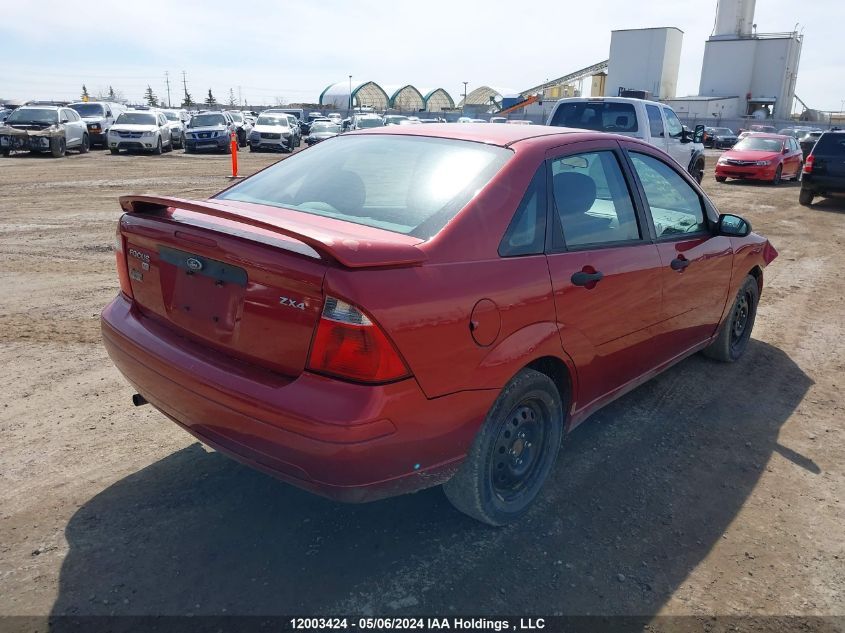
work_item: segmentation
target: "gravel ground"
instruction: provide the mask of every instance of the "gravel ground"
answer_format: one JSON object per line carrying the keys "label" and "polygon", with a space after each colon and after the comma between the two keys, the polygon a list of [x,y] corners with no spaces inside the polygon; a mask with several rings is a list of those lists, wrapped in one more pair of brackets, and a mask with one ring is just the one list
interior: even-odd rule
{"label": "gravel ground", "polygon": [[[0,159],[0,436],[0,615],[342,613],[388,615],[407,613],[544,614],[845,615],[843,424],[845,409],[845,276],[845,201],[820,201],[811,208],[798,207],[797,185],[715,184],[712,173],[716,153],[709,152],[705,187],[722,211],[742,214],[775,244],[781,255],[768,269],[754,335],[743,361],[729,366],[693,356],[600,412],[571,435],[541,501],[522,523],[502,529],[487,528],[455,512],[438,489],[362,506],[339,505],[296,490],[207,450],[150,407],[132,408],[131,390],[109,361],[99,341],[98,312],[118,291],[111,245],[120,194],[151,193],[201,198],[227,186],[229,157],[171,153],[159,157],[92,152],[59,160],[23,155]],[[250,174],[281,157],[240,153],[241,173]],[[812,620],[805,628],[828,631],[828,620]]]}

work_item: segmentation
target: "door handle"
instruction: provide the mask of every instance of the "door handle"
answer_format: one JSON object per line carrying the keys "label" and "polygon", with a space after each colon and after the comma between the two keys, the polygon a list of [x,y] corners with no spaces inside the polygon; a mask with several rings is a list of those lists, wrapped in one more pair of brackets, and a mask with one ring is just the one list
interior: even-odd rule
{"label": "door handle", "polygon": [[585,286],[596,283],[603,278],[603,274],[597,271],[592,273],[582,271],[578,271],[571,276],[571,284],[579,286]]}
{"label": "door handle", "polygon": [[682,256],[680,256],[671,261],[670,266],[673,270],[680,271],[684,270],[691,262]]}

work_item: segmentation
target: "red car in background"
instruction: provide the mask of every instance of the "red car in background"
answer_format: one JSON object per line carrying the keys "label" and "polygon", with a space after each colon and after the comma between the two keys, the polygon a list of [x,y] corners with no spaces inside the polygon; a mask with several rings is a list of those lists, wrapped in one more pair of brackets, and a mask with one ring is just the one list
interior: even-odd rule
{"label": "red car in background", "polygon": [[719,182],[725,182],[728,178],[747,179],[766,181],[776,185],[786,178],[799,179],[803,166],[803,155],[800,145],[792,136],[763,133],[750,133],[730,149],[723,153],[718,160],[715,169],[715,179]]}
{"label": "red car in background", "polygon": [[124,196],[115,245],[121,292],[102,313],[103,341],[113,361],[137,391],[135,404],[150,403],[201,441],[253,467],[314,492],[345,501],[366,501],[441,484],[456,508],[488,524],[504,525],[526,512],[553,468],[563,435],[600,408],[697,350],[724,361],[738,360],[748,344],[763,283],[763,268],[777,256],[775,249],[738,216],[720,214],[690,175],[665,153],[636,139],[600,133],[536,126],[435,124],[389,127],[332,138],[261,171],[206,201],[148,196]]}

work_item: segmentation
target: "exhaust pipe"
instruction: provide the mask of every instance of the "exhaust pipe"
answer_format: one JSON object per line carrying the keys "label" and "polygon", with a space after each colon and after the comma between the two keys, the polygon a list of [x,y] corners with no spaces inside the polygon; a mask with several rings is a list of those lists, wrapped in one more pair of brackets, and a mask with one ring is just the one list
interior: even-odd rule
{"label": "exhaust pipe", "polygon": [[142,406],[148,404],[148,401],[140,394],[137,393],[132,395],[132,401],[133,405],[137,407]]}

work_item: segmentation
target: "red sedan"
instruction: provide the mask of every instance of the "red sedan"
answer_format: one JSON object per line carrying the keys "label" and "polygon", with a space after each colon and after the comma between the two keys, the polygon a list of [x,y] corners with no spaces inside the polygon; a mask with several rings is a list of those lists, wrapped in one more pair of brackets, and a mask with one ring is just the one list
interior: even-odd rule
{"label": "red sedan", "polygon": [[799,179],[803,166],[803,154],[797,141],[791,136],[763,133],[750,133],[719,158],[715,170],[715,177],[718,182],[725,182],[728,178],[749,179],[767,181],[777,186],[784,178]]}
{"label": "red sedan", "polygon": [[500,526],[524,514],[553,468],[562,437],[593,412],[698,350],[723,361],[738,360],[748,344],[763,283],[763,269],[778,253],[739,216],[721,215],[693,179],[666,154],[634,138],[540,126],[434,124],[425,126],[397,126],[339,136],[286,159],[205,201],[149,196],[124,196],[115,246],[121,292],[102,313],[103,340],[113,361],[137,390],[135,404],[150,403],[203,442],[251,466],[314,492],[345,501],[365,501],[441,484],[455,507],[480,520]]}

